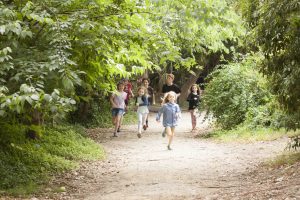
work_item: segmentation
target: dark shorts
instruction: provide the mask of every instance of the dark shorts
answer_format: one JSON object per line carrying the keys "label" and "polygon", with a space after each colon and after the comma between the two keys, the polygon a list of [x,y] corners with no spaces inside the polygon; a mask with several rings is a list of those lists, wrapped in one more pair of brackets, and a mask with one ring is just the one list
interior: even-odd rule
{"label": "dark shorts", "polygon": [[120,108],[113,108],[112,111],[112,116],[114,117],[118,115],[123,115],[124,111],[124,109]]}

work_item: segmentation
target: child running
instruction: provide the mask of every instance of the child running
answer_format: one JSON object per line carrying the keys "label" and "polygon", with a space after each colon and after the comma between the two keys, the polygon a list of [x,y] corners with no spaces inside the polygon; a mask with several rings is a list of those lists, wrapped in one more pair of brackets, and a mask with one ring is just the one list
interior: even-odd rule
{"label": "child running", "polygon": [[162,135],[163,135],[164,138],[166,133],[168,136],[168,147],[167,145],[168,150],[171,150],[171,144],[174,136],[175,130],[176,125],[177,127],[177,122],[180,117],[181,113],[180,109],[178,104],[175,103],[176,99],[176,93],[172,91],[166,94],[163,100],[163,104],[157,114],[156,119],[157,122],[161,122],[160,121],[161,114],[163,114],[163,125],[165,128],[165,130]]}
{"label": "child running", "polygon": [[193,84],[190,89],[190,92],[187,98],[187,100],[189,103],[189,107],[188,109],[191,115],[192,128],[191,132],[192,132],[198,129],[196,127],[197,124],[196,113],[198,109],[196,108],[199,106],[200,98],[200,88],[197,84]]}
{"label": "child running", "polygon": [[[149,87],[150,79],[148,78],[143,78],[142,81],[143,86],[145,87],[147,91],[148,101],[148,106],[152,105],[153,104],[154,96],[154,90],[150,85]],[[148,127],[148,116],[147,114],[146,123],[146,127],[145,125],[144,129],[145,131]]]}
{"label": "child running", "polygon": [[120,127],[121,119],[123,115],[125,107],[125,100],[127,96],[127,94],[128,93],[124,92],[124,83],[120,82],[117,85],[117,92],[112,94],[110,98],[110,100],[112,107],[112,121],[115,127],[114,126],[114,130],[113,137],[117,137],[117,133]]}
{"label": "child running", "polygon": [[146,124],[146,120],[149,112],[148,107],[148,98],[146,90],[148,90],[144,87],[142,86],[138,88],[138,94],[136,98],[136,106],[138,106],[137,110],[138,122],[138,135],[137,133],[138,138],[141,138],[142,128],[142,126],[145,131],[147,127]]}

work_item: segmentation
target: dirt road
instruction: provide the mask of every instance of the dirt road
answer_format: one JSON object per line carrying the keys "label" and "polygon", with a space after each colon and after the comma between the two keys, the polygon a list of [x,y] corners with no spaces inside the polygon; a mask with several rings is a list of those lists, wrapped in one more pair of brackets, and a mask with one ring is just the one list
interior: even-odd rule
{"label": "dirt road", "polygon": [[[81,169],[67,175],[60,180],[56,180],[54,184],[59,184],[66,187],[67,192],[61,193],[53,198],[58,199],[116,200],[123,199],[129,200],[158,199],[170,200],[185,199],[232,199],[232,195],[239,199],[249,199],[249,196],[238,195],[243,193],[245,185],[252,185],[255,194],[256,184],[260,189],[262,183],[256,183],[249,179],[249,175],[261,162],[271,158],[282,151],[287,143],[285,139],[269,142],[260,142],[249,144],[229,143],[231,144],[218,143],[208,140],[199,139],[194,138],[190,132],[190,118],[188,113],[183,113],[182,120],[176,130],[176,135],[172,146],[173,150],[167,150],[167,139],[161,137],[162,125],[154,121],[154,113],[150,117],[149,128],[139,140],[136,135],[137,126],[129,126],[123,127],[122,133],[116,138],[110,138],[112,133],[110,129],[95,129],[90,131],[90,135],[104,147],[107,153],[107,160],[82,165]],[[199,124],[200,129],[206,128],[208,124]],[[265,178],[260,176],[258,182]],[[258,197],[252,199],[262,199]]]}

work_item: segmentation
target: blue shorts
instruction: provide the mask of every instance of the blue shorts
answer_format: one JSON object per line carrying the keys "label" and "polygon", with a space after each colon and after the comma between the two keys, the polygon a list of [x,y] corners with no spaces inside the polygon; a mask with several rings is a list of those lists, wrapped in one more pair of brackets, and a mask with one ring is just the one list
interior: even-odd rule
{"label": "blue shorts", "polygon": [[124,109],[120,108],[113,108],[112,111],[112,116],[114,117],[118,115],[123,115],[124,111]]}

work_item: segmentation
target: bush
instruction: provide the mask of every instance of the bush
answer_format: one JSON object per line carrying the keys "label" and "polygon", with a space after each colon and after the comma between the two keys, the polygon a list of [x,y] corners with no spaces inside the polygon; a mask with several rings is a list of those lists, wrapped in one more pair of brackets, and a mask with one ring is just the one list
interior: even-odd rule
{"label": "bush", "polygon": [[255,67],[256,63],[253,57],[251,57],[240,63],[235,63],[219,66],[209,77],[209,82],[206,87],[204,95],[202,99],[203,100],[202,109],[208,109],[208,114],[212,112],[218,125],[225,129],[231,129],[245,121],[247,113],[250,110],[258,107],[264,105],[269,102],[272,97],[268,89],[266,80],[262,76]]}
{"label": "bush", "polygon": [[284,127],[283,122],[284,117],[286,116],[284,112],[280,109],[280,106],[276,100],[274,96],[273,98],[269,99],[271,100],[265,104],[257,106],[258,107],[250,107],[247,112],[245,120],[242,126],[248,127],[250,129],[260,128],[267,127],[278,129]]}

